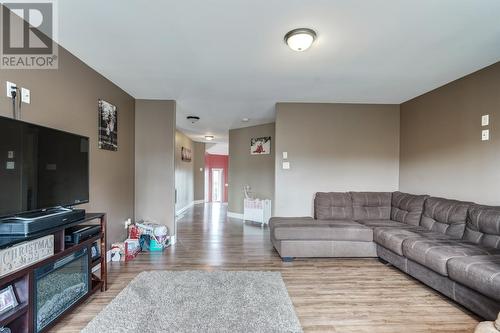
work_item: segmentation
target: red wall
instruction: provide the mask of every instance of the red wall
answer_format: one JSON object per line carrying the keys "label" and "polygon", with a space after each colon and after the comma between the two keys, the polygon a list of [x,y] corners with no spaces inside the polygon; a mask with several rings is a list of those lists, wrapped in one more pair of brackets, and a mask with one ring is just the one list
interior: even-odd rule
{"label": "red wall", "polygon": [[[205,168],[208,174],[208,201],[211,202],[212,200],[211,195],[212,197],[212,168],[223,169],[224,180],[224,184],[228,183],[228,155],[221,155],[205,154]],[[223,198],[222,202],[227,202],[228,194],[228,187],[224,185]]]}

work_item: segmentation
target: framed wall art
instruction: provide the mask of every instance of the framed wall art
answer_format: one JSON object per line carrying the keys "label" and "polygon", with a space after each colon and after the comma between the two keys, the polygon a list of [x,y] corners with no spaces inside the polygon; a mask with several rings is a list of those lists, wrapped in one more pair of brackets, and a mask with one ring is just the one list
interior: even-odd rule
{"label": "framed wall art", "polygon": [[271,152],[271,137],[261,137],[257,138],[252,138],[251,141],[251,145],[250,149],[251,155],[257,155],[270,154]]}
{"label": "framed wall art", "polygon": [[181,160],[187,162],[191,162],[192,158],[192,153],[191,149],[184,147],[182,147],[181,150]]}
{"label": "framed wall art", "polygon": [[118,125],[118,120],[117,107],[109,102],[99,99],[98,103],[99,125],[98,147],[101,149],[113,151],[118,151],[117,133]]}

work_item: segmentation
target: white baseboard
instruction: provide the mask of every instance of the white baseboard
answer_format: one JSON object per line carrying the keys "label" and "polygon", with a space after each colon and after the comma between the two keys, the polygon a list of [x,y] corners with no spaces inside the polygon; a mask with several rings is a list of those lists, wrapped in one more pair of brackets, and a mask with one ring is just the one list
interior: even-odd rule
{"label": "white baseboard", "polygon": [[194,201],[193,201],[186,206],[182,208],[177,211],[176,212],[176,216],[182,215],[186,210],[197,204],[202,204],[206,202],[203,200],[196,200]]}
{"label": "white baseboard", "polygon": [[184,207],[176,211],[175,215],[177,216],[181,215],[187,210],[193,206],[195,202],[194,201],[190,203]]}
{"label": "white baseboard", "polygon": [[243,220],[244,215],[239,213],[229,212],[228,210],[227,215],[227,216],[231,218],[235,218]]}

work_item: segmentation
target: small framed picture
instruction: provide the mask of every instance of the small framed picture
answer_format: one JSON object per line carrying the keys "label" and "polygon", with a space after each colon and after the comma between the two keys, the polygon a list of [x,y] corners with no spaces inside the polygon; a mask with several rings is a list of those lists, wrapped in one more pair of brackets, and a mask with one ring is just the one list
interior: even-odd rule
{"label": "small framed picture", "polygon": [[192,153],[191,149],[184,147],[182,147],[181,150],[181,160],[185,162],[191,162],[192,158]]}
{"label": "small framed picture", "polygon": [[251,155],[261,155],[270,154],[271,152],[271,137],[261,137],[257,138],[252,138],[251,140],[251,144],[250,151]]}
{"label": "small framed picture", "polygon": [[1,290],[0,291],[0,315],[8,311],[13,308],[15,308],[18,304],[18,302],[15,295],[14,290],[10,284],[8,287]]}
{"label": "small framed picture", "polygon": [[100,258],[100,251],[99,246],[97,242],[96,242],[92,244],[91,249],[91,256],[92,260],[96,260],[96,259]]}

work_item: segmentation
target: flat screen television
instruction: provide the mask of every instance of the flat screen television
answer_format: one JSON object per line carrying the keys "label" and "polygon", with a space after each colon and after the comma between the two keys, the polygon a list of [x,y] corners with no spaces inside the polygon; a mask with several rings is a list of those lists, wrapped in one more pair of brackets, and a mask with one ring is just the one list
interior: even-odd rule
{"label": "flat screen television", "polygon": [[16,120],[10,118],[0,117],[0,217],[18,215],[22,213],[47,209],[60,206],[65,207],[81,204],[89,201],[89,139],[86,137]]}

